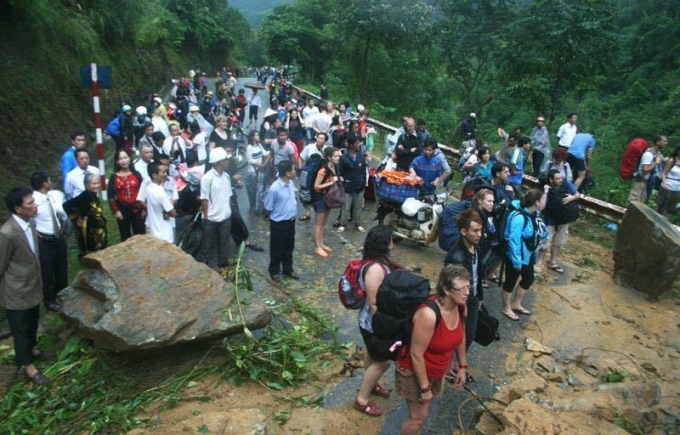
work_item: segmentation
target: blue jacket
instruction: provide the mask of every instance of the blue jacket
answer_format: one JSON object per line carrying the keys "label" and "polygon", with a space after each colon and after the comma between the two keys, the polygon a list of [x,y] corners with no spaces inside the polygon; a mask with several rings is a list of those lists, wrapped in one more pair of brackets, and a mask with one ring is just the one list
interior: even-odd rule
{"label": "blue jacket", "polygon": [[434,193],[436,189],[432,182],[437,178],[442,176],[443,172],[443,166],[440,160],[433,155],[429,160],[423,153],[414,159],[410,165],[410,167],[414,169],[417,175],[423,178],[423,184],[420,188],[421,195]]}
{"label": "blue jacket", "polygon": [[[534,237],[534,228],[529,218],[523,215],[519,210],[514,210],[508,217],[509,220],[505,229],[505,238],[508,244],[507,256],[515,269],[519,269],[523,266],[529,265],[533,255],[536,255],[528,249],[524,240]],[[519,201],[513,201],[513,205],[517,205]],[[529,213],[528,209],[524,208],[523,211]],[[534,215],[536,217],[537,211]]]}

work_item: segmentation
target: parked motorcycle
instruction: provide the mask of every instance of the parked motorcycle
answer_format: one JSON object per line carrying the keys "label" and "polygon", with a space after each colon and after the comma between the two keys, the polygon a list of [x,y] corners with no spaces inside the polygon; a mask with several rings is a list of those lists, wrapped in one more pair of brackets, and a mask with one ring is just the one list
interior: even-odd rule
{"label": "parked motorcycle", "polygon": [[380,224],[389,226],[392,230],[394,243],[406,239],[424,245],[428,245],[437,239],[439,220],[439,216],[448,202],[449,193],[445,191],[422,198],[408,198],[403,202],[395,202],[384,198],[380,199],[376,218]]}

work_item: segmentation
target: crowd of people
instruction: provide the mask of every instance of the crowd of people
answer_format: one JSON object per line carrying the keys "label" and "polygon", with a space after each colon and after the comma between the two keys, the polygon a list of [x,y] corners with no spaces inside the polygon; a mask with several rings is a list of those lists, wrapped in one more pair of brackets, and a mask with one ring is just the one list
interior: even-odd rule
{"label": "crowd of people", "polygon": [[[170,103],[155,95],[133,112],[130,102],[123,100],[107,130],[115,144],[114,167],[107,184],[108,204],[123,242],[136,234],[147,234],[177,245],[199,220],[201,235],[195,258],[218,271],[232,263],[232,243],[257,251],[264,249],[250,241],[247,223],[240,212],[235,189],[245,188],[250,213],[268,219],[270,234],[268,274],[273,282],[300,278],[294,267],[296,221],[309,221],[314,210],[313,254],[324,259],[334,254],[323,238],[329,218],[340,233],[350,226],[359,233],[366,233],[362,257],[371,264],[361,272],[366,301],[357,318],[366,346],[365,373],[353,408],[372,417],[383,413],[370,396],[389,397],[390,391],[378,382],[391,363],[374,352],[371,319],[377,308],[376,299],[382,280],[398,266],[389,258],[393,244],[391,228],[379,224],[367,230],[362,213],[375,132],[368,123],[369,112],[359,104],[355,113],[347,101],[336,106],[324,85],[318,102],[288,84],[278,70],[257,69],[257,84],[246,94],[231,71],[224,69],[211,91],[204,72],[174,81]],[[423,303],[413,315],[411,343],[397,360],[395,390],[408,404],[409,416],[402,426],[402,434],[419,433],[426,420],[433,398],[441,395],[445,379],[459,387],[475,380],[468,372],[467,351],[475,340],[478,315],[490,282],[496,281],[501,288],[502,314],[513,322],[532,314],[523,302],[533,283],[536,263],[563,274],[558,257],[568,238],[568,225],[578,217],[578,201],[586,190],[596,134],[578,132],[576,113],[570,114],[557,132],[558,146],[553,149],[543,116],[538,117],[529,137],[520,126],[509,134],[501,127],[497,132],[504,146],[494,155],[489,144],[476,136],[477,115],[471,112],[458,126],[462,137],[459,169],[464,176],[463,199],[469,206],[456,216],[457,239],[445,256],[435,295],[431,297],[438,309]],[[51,174],[37,170],[30,178],[31,188],[13,188],[5,202],[12,216],[0,231],[0,305],[6,308],[15,343],[17,361],[30,380],[41,385],[50,381],[32,365],[35,359],[52,356],[36,347],[36,327],[41,302],[49,310],[58,311],[58,291],[67,286],[67,239],[72,232],[81,257],[109,246],[99,169],[91,165],[84,132],[75,131],[60,161],[61,183],[53,182]],[[382,163],[382,169],[401,171],[420,181],[419,196],[427,197],[448,182],[454,172],[423,121],[406,116],[391,153]],[[672,161],[658,156],[668,139],[660,135],[642,157],[638,169],[644,176],[636,180],[630,197],[644,200],[649,179],[642,179],[661,165],[662,192],[660,210],[670,214],[679,200],[680,170],[677,147]],[[525,191],[521,181],[528,165],[545,187]],[[258,90],[268,82],[270,98],[264,111]],[[32,276],[21,285],[13,274]],[[298,217],[298,199],[305,210]],[[297,184],[297,173],[308,175]]]}

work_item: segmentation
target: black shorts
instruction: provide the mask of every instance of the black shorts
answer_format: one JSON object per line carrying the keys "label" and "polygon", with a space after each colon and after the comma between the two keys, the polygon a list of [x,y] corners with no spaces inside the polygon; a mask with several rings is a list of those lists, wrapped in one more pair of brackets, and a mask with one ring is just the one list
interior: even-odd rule
{"label": "black shorts", "polygon": [[578,172],[582,172],[586,171],[586,164],[585,160],[580,159],[572,155],[573,154],[568,154],[567,162],[568,162],[574,174]]}

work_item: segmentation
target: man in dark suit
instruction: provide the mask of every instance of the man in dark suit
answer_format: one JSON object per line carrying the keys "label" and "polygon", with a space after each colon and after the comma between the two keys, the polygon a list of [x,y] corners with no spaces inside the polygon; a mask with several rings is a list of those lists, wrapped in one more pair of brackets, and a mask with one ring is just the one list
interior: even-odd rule
{"label": "man in dark suit", "polygon": [[6,311],[6,315],[13,338],[17,363],[24,371],[28,379],[37,384],[46,384],[51,381],[32,364],[35,359],[53,357],[54,353],[39,350],[36,346],[40,307],[43,297],[37,233],[31,220],[37,215],[37,206],[33,197],[32,190],[24,187],[19,187],[11,190],[5,198],[6,205],[11,214],[10,218],[0,227],[0,304]]}

